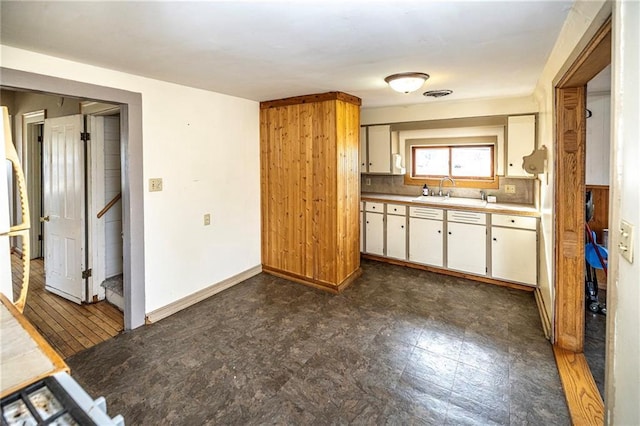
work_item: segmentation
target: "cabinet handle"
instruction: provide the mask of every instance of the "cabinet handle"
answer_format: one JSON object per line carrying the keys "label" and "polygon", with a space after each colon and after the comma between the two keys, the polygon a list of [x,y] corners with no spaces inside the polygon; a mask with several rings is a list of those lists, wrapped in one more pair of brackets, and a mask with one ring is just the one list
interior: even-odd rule
{"label": "cabinet handle", "polygon": [[515,223],[515,219],[514,221],[512,218],[511,223]]}
{"label": "cabinet handle", "polygon": [[440,234],[441,232],[441,230],[436,231]]}
{"label": "cabinet handle", "polygon": [[509,166],[512,167],[513,167],[513,163],[510,163]]}
{"label": "cabinet handle", "polygon": [[404,229],[404,225],[401,225],[401,229]]}
{"label": "cabinet handle", "polygon": [[375,210],[376,207],[375,206],[371,206],[373,207],[371,208]]}
{"label": "cabinet handle", "polygon": [[497,241],[497,237],[496,239],[494,236],[493,241]]}
{"label": "cabinet handle", "polygon": [[372,164],[373,163],[369,163],[370,167]]}
{"label": "cabinet handle", "polygon": [[369,224],[369,221],[366,221],[367,224]]}
{"label": "cabinet handle", "polygon": [[452,235],[452,232],[449,231],[448,234],[451,235]]}

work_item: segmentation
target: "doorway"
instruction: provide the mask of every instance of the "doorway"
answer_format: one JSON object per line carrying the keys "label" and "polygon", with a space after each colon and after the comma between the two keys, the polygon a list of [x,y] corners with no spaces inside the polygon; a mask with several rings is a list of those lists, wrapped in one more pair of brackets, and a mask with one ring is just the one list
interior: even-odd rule
{"label": "doorway", "polygon": [[[24,314],[41,332],[46,339],[65,357],[112,337],[123,330],[123,273],[122,208],[119,199],[121,193],[120,110],[118,105],[90,103],[91,108],[85,108],[86,102],[57,96],[3,89],[3,93],[12,99],[10,106],[14,111],[15,126],[23,131],[16,136],[26,177],[28,197],[31,214],[30,285]],[[21,249],[20,238],[13,242],[12,270],[14,290],[22,275],[18,254],[27,255]],[[118,284],[116,290],[106,291],[106,280],[115,277]],[[113,201],[105,209],[106,197]],[[106,306],[105,297],[114,306]],[[110,293],[118,295],[116,299],[109,297]],[[35,107],[41,109],[25,112]],[[95,273],[81,274],[87,270]],[[113,193],[119,196],[114,200]]]}
{"label": "doorway", "polygon": [[555,96],[556,147],[554,168],[555,226],[555,282],[554,350],[572,419],[575,424],[601,424],[604,420],[604,404],[584,355],[585,329],[585,219],[586,116],[587,83],[611,63],[611,18],[599,30],[556,85]]}
{"label": "doorway", "polygon": [[121,118],[122,151],[123,155],[122,183],[123,269],[123,282],[125,298],[124,315],[124,330],[136,328],[145,324],[145,287],[143,194],[144,188],[142,170],[143,155],[142,150],[142,97],[139,93],[17,70],[0,67],[0,85],[4,88],[52,94],[90,100],[114,103],[120,106]]}

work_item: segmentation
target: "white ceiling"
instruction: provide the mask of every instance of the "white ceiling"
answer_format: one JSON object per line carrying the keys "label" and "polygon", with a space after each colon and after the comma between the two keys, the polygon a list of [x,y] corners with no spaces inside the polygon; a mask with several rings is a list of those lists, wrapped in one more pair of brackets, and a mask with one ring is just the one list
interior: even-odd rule
{"label": "white ceiling", "polygon": [[[342,91],[361,97],[365,107],[413,104],[458,99],[519,96],[531,94],[573,1],[340,1],[320,1],[134,2],[93,1],[83,2],[16,2],[2,0],[0,40],[4,44],[117,70],[259,101],[329,91]],[[427,72],[431,77],[421,91],[407,95],[392,92],[383,80],[385,76],[404,71]],[[455,94],[441,99],[424,98],[422,91],[451,88]]]}

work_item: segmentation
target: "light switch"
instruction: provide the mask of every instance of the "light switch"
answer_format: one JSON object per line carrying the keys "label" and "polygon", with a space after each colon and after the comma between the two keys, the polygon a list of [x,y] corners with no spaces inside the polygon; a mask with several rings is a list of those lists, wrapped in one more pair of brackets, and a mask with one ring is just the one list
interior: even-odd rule
{"label": "light switch", "polygon": [[163,187],[162,178],[150,178],[149,181],[149,192],[155,192],[162,191]]}
{"label": "light switch", "polygon": [[618,247],[621,256],[627,260],[631,263],[633,262],[633,225],[623,220],[622,219],[620,227],[620,237]]}
{"label": "light switch", "polygon": [[205,214],[204,217],[204,224],[205,226],[209,226],[211,222],[211,215],[209,214]]}

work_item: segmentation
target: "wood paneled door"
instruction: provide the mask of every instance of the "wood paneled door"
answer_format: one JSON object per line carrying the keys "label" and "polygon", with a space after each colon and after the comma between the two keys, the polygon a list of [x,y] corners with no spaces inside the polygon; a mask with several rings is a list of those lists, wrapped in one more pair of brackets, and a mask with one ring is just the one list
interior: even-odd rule
{"label": "wood paneled door", "polygon": [[262,262],[264,271],[335,292],[340,291],[360,274],[359,241],[359,153],[360,99],[340,92],[323,93],[261,103],[261,180]]}

